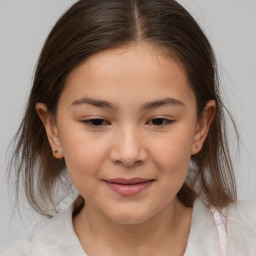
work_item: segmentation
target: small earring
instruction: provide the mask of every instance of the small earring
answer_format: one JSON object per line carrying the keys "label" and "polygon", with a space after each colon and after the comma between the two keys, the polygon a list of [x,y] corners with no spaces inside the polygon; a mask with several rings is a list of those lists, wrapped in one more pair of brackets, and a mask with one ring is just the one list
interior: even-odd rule
{"label": "small earring", "polygon": [[54,151],[54,153],[57,153],[58,152],[58,148],[55,148]]}

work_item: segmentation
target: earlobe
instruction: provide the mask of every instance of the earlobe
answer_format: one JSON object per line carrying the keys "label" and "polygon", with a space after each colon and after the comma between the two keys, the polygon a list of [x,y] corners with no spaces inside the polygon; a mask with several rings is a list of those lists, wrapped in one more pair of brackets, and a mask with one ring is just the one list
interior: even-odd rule
{"label": "earlobe", "polygon": [[193,142],[191,155],[195,155],[196,154],[200,151],[207,136],[210,126],[215,115],[216,109],[216,102],[213,100],[211,100],[206,103],[206,104],[201,116],[198,120],[194,137],[194,141]]}
{"label": "earlobe", "polygon": [[35,107],[38,115],[42,122],[45,128],[50,146],[51,146],[53,154],[54,157],[59,159],[63,158],[63,153],[59,137],[57,126],[55,121],[52,115],[49,114],[47,107],[44,103],[36,103]]}

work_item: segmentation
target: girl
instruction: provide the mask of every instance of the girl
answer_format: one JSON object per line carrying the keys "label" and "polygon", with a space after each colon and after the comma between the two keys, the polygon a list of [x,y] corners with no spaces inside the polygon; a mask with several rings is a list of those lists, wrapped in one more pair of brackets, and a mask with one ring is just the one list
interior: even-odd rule
{"label": "girl", "polygon": [[[28,201],[38,213],[52,218],[36,230],[32,238],[16,241],[2,255],[77,255],[82,256],[107,255],[187,255],[256,255],[256,207],[237,201],[235,181],[227,143],[222,101],[219,93],[217,71],[213,52],[207,38],[189,13],[174,0],[81,0],[72,6],[58,21],[47,38],[39,59],[25,115],[17,135],[17,142],[13,162],[16,166],[17,184],[24,185]],[[58,194],[68,191],[70,181],[80,194],[68,209],[56,215]]]}

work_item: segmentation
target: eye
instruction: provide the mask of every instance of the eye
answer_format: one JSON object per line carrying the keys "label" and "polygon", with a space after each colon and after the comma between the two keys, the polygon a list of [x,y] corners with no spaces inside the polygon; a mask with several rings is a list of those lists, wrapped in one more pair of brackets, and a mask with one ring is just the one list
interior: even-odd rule
{"label": "eye", "polygon": [[97,127],[108,125],[110,125],[110,122],[107,121],[103,119],[99,118],[95,118],[93,119],[83,120],[82,122],[90,126]]}
{"label": "eye", "polygon": [[152,119],[147,123],[154,126],[162,126],[170,124],[175,121],[164,118],[155,118],[153,119]]}

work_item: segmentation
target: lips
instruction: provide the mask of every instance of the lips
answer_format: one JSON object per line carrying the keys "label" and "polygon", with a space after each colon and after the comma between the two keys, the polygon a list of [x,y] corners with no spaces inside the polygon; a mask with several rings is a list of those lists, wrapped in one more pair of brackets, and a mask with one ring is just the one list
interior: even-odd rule
{"label": "lips", "polygon": [[121,195],[128,196],[136,195],[140,193],[147,188],[155,181],[154,179],[134,178],[130,179],[118,178],[117,179],[113,179],[103,180],[110,189]]}

